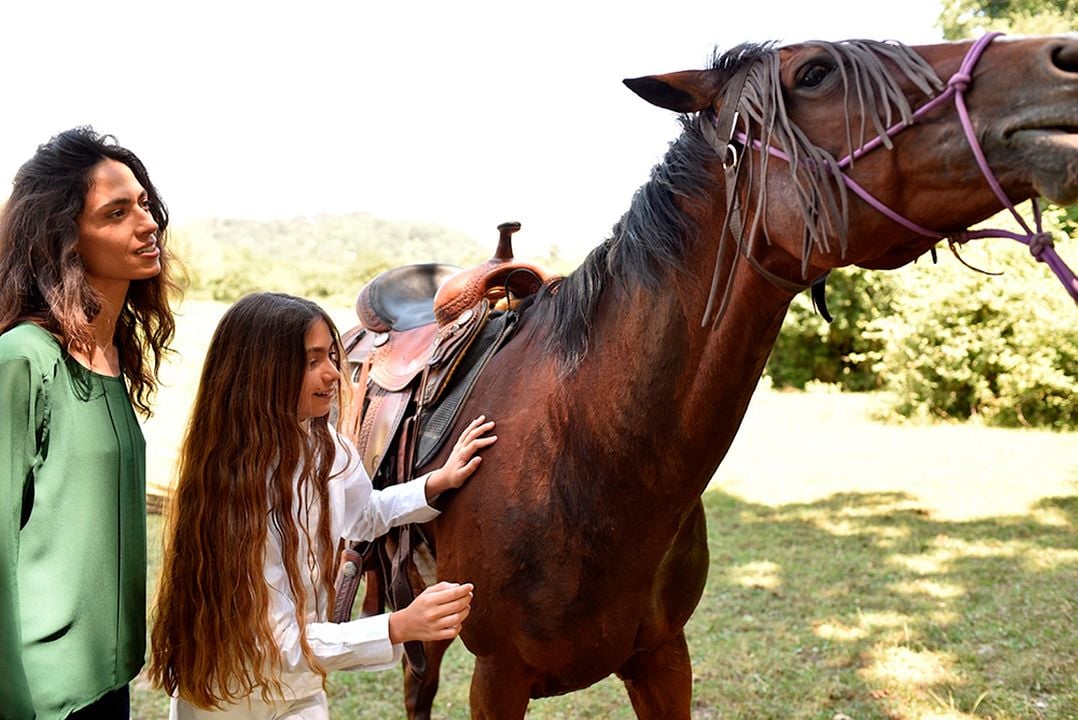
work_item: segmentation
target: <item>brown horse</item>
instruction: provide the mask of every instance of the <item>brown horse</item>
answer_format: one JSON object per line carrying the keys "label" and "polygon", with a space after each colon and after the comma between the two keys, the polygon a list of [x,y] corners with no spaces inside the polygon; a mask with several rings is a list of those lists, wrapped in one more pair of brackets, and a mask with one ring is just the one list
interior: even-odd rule
{"label": "brown horse", "polygon": [[[704,589],[709,560],[701,495],[731,444],[793,296],[835,267],[898,268],[1001,209],[1001,201],[982,172],[958,117],[967,112],[972,134],[1006,197],[1015,202],[1042,195],[1064,205],[1078,200],[1078,39],[1072,36],[906,46],[868,41],[742,46],[715,58],[711,68],[625,81],[645,101],[683,114],[683,130],[615,228],[574,273],[544,288],[523,314],[516,336],[491,361],[459,418],[495,417],[500,441],[485,455],[482,468],[433,522],[439,578],[476,583],[474,603],[461,637],[476,659],[470,697],[473,718],[523,718],[530,698],[569,693],[617,673],[639,718],[690,718],[692,672],[684,628]],[[410,717],[428,717],[446,644],[427,645],[428,673],[406,688]],[[839,162],[894,126],[904,128],[870,152]],[[841,172],[872,195],[879,207],[849,193]],[[954,96],[913,118],[915,111],[943,92]]]}

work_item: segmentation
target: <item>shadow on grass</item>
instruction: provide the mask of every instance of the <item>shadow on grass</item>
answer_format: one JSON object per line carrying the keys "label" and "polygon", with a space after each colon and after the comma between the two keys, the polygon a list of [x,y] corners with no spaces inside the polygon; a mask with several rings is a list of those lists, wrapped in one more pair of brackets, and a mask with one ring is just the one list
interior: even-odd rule
{"label": "shadow on grass", "polygon": [[1078,497],[1044,498],[1028,515],[959,522],[936,521],[901,493],[840,493],[815,502],[774,507],[748,503],[718,491],[705,494],[712,559],[706,592],[687,629],[696,674],[695,715],[702,718],[856,718],[982,717],[1003,718],[1074,718],[1078,712],[1078,670],[1074,607],[1078,589]]}
{"label": "shadow on grass", "polygon": [[[705,493],[711,564],[705,595],[686,629],[694,667],[694,719],[898,720],[964,718],[1072,720],[1078,716],[1078,637],[1074,608],[1078,590],[1078,497],[1043,498],[1028,514],[963,522],[935,520],[904,492],[841,493],[813,502],[770,506],[752,503],[715,490]],[[329,682],[331,718],[404,718],[399,671],[376,673],[333,673]],[[528,719],[635,718],[620,682],[611,677],[581,692],[531,702]],[[433,717],[468,718],[468,688],[473,659],[459,642],[447,652]],[[134,718],[166,717],[164,698],[136,682]]]}

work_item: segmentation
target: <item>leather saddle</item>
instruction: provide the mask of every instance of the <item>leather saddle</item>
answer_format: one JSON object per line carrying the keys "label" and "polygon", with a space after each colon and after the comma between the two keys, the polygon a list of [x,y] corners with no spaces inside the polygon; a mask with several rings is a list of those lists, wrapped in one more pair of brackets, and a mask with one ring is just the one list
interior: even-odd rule
{"label": "leather saddle", "polygon": [[[350,369],[353,401],[341,417],[341,429],[353,439],[376,489],[411,480],[415,470],[429,463],[443,446],[459,412],[486,363],[508,341],[529,298],[553,275],[539,266],[514,260],[511,240],[520,223],[499,224],[499,241],[493,258],[466,270],[450,265],[429,263],[395,268],[378,275],[359,291],[355,308],[360,323],[342,336]],[[386,603],[395,608],[409,604],[424,581],[413,556],[417,552],[433,556],[433,542],[415,525],[396,528],[378,541],[343,548],[337,576],[333,621],[348,621],[363,573],[376,573],[385,593],[373,603],[369,586],[363,614],[381,613]],[[425,665],[420,643],[405,645],[413,672],[421,674]]]}
{"label": "leather saddle", "polygon": [[[499,238],[495,255],[480,265],[467,269],[436,263],[403,266],[382,272],[361,289],[355,305],[359,324],[342,336],[351,369],[353,396],[351,411],[345,414],[343,427],[357,445],[370,476],[374,479],[397,435],[409,405],[417,402],[422,409],[432,410],[452,381],[473,371],[481,353],[466,354],[491,318],[513,312],[551,278],[551,273],[536,265],[513,259],[512,236],[521,226],[517,222],[499,224]],[[427,463],[439,449],[454,415],[443,410],[432,417],[441,422],[423,432],[422,454],[412,460],[417,468]],[[467,398],[455,394],[456,408]],[[410,479],[397,472],[398,483]],[[488,350],[490,339],[479,346]]]}

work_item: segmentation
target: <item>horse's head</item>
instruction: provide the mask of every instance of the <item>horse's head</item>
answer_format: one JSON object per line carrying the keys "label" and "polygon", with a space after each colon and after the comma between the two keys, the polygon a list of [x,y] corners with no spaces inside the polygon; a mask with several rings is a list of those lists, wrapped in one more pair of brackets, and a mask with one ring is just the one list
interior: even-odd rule
{"label": "horse's head", "polygon": [[[1078,36],[1002,39],[911,47],[874,41],[814,42],[779,48],[767,45],[742,46],[715,58],[711,68],[627,80],[626,85],[653,104],[688,115],[688,132],[699,131],[715,149],[714,170],[719,186],[738,188],[715,200],[737,214],[743,252],[778,276],[805,283],[832,267],[852,264],[874,268],[898,267],[919,256],[938,242],[1001,210],[1005,201],[1018,202],[1041,194],[1062,205],[1078,201]],[[981,151],[986,162],[983,169],[977,162]]]}

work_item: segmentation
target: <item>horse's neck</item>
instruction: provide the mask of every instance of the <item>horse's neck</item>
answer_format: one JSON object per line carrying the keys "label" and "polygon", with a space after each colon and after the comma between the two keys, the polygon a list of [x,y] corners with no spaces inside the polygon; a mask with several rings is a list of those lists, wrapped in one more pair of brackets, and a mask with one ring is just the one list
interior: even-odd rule
{"label": "horse's neck", "polygon": [[695,502],[727,451],[742,420],[777,335],[791,297],[745,266],[736,275],[728,308],[717,330],[700,327],[708,289],[701,280],[670,277],[669,292],[646,293],[638,290],[626,303],[610,293],[601,305],[594,326],[594,340],[578,371],[567,380],[564,397],[578,415],[587,416],[587,427],[594,428],[591,452],[600,451],[614,483],[636,482],[668,501]]}

